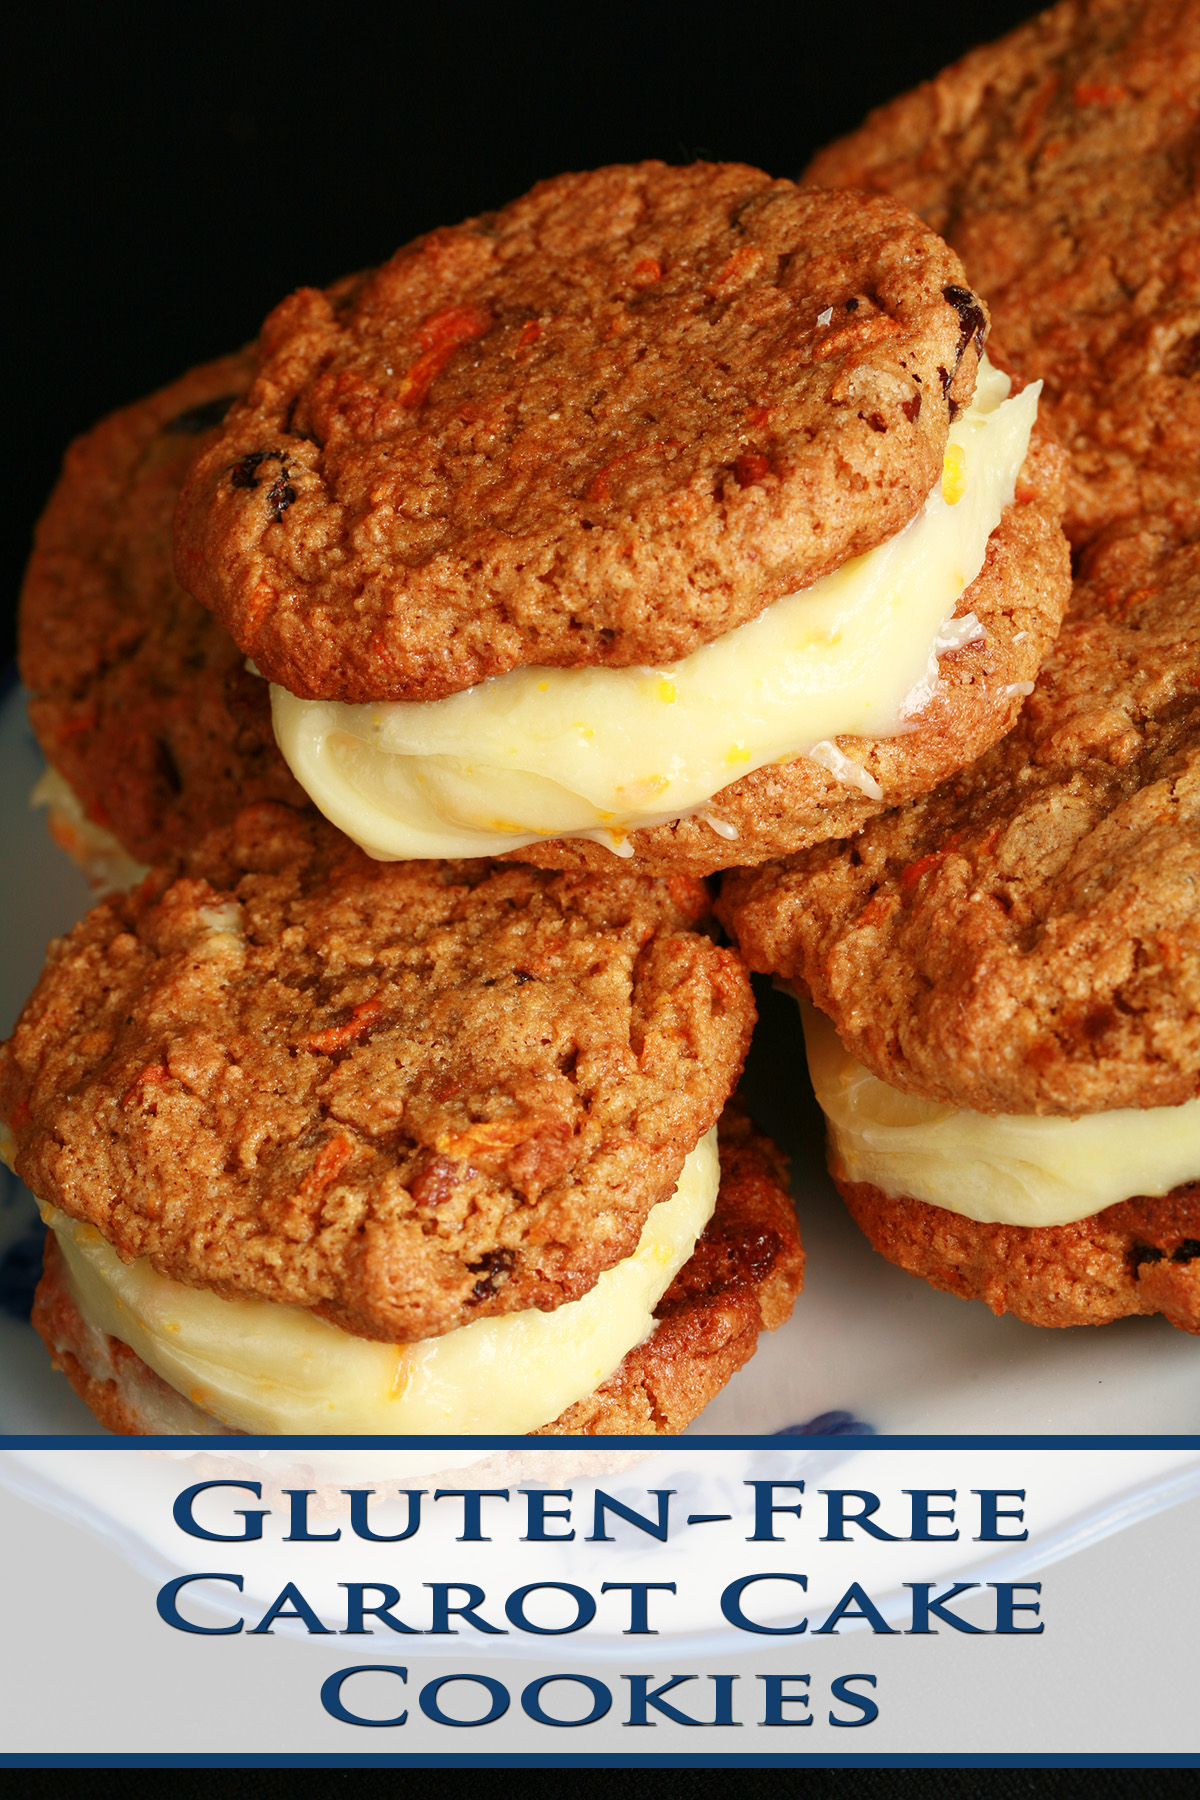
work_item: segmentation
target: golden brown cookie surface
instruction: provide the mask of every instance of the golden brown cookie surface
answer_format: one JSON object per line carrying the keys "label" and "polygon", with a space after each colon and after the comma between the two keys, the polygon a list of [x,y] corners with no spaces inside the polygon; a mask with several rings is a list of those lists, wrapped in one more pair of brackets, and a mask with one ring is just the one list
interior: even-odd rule
{"label": "golden brown cookie surface", "polygon": [[250,357],[242,353],[196,368],[170,386],[103,421],[68,449],[63,472],[38,527],[21,601],[21,672],[31,693],[30,720],[49,761],[64,775],[90,819],[108,828],[131,855],[147,863],[182,851],[249,802],[271,798],[301,805],[305,799],[274,744],[265,685],[245,671],[245,659],[219,624],[178,585],[172,569],[171,525],[180,484],[203,437],[217,425],[250,377]]}
{"label": "golden brown cookie surface", "polygon": [[999,42],[976,50],[941,75],[874,112],[858,131],[817,156],[805,179],[892,193],[927,219],[962,256],[970,280],[989,301],[998,344],[1024,375],[1045,378],[1047,413],[1073,458],[1067,525],[1073,540],[1084,542],[1114,517],[1170,509],[1184,528],[1200,511],[1200,9],[1195,0],[1066,0]]}
{"label": "golden brown cookie surface", "polygon": [[1162,520],[1116,526],[1088,555],[1067,622],[1015,729],[989,753],[932,793],[868,824],[856,838],[727,877],[718,909],[753,968],[776,972],[807,987],[855,1056],[882,1079],[906,1091],[984,1112],[1071,1113],[1180,1104],[1200,1087],[1200,559],[1200,542],[1180,544]]}
{"label": "golden brown cookie surface", "polygon": [[1162,1313],[1179,1329],[1200,1334],[1200,1184],[1190,1183],[1161,1198],[1135,1197],[1077,1222],[1047,1229],[982,1223],[912,1198],[889,1197],[871,1185],[843,1181],[835,1172],[835,1181],[857,1223],[880,1253],[898,1266],[961,1298],[981,1297],[998,1316],[1009,1312],[1031,1324],[1054,1327],[1108,1323],[1120,1317]]}
{"label": "golden brown cookie surface", "polygon": [[887,199],[806,191],[743,166],[645,164],[556,177],[504,209],[421,238],[335,301],[306,289],[282,303],[265,323],[254,384],[193,468],[177,517],[177,571],[269,677],[304,698],[435,699],[519,665],[651,664],[676,659],[895,532],[914,516],[939,474],[951,405],[969,397],[987,320],[952,253],[912,215]]}
{"label": "golden brown cookie surface", "polygon": [[97,1226],[125,1257],[146,1256],[162,1274],[224,1293],[306,1305],[345,1329],[394,1342],[421,1339],[498,1312],[556,1306],[589,1290],[602,1270],[634,1251],[648,1210],[673,1191],[685,1157],[718,1117],[740,1069],[755,1012],[742,963],[703,933],[709,895],[687,879],[569,877],[486,863],[373,864],[323,821],[263,803],[208,839],[181,877],[160,870],[131,895],[113,897],[53,948],[47,971],[0,1058],[0,1104],[17,1138],[17,1168],[39,1197]]}
{"label": "golden brown cookie surface", "polygon": [[[721,1123],[722,1182],[714,1217],[657,1308],[658,1326],[652,1336],[629,1352],[613,1376],[541,1431],[546,1435],[671,1433],[682,1430],[753,1354],[760,1330],[774,1330],[787,1319],[802,1283],[804,1256],[782,1164],[774,1147],[731,1106]],[[52,1233],[47,1238],[45,1271],[35,1299],[34,1323],[58,1366],[101,1423],[114,1432],[128,1435],[225,1429],[165,1384],[127,1345],[90,1327],[80,1313]]]}
{"label": "golden brown cookie surface", "polygon": [[[851,835],[876,814],[930,788],[989,747],[1016,721],[1027,683],[1033,680],[1057,633],[1070,590],[1069,552],[1060,525],[1063,496],[1063,455],[1036,425],[1014,500],[991,537],[983,570],[960,596],[955,616],[976,615],[984,636],[940,658],[937,691],[902,735],[879,739],[838,738],[836,747],[881,790],[876,798],[804,756],[765,766],[719,791],[701,814],[669,824],[632,831],[627,842],[640,866],[702,874],[789,854],[815,843]],[[542,867],[612,869],[615,857],[606,848],[581,838],[536,843],[509,854]],[[715,814],[732,836],[719,835],[706,819]]]}
{"label": "golden brown cookie surface", "polygon": [[657,1328],[649,1339],[629,1352],[615,1374],[590,1395],[567,1410],[546,1430],[555,1433],[643,1434],[680,1432],[754,1353],[760,1331],[777,1329],[789,1316],[802,1283],[805,1258],[788,1189],[785,1165],[772,1141],[755,1130],[735,1102],[720,1121],[721,1185],[715,1214],[656,1310]]}

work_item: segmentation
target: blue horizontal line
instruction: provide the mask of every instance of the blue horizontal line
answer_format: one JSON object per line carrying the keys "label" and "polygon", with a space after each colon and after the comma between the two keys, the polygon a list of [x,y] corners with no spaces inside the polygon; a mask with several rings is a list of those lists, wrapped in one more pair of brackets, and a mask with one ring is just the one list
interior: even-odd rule
{"label": "blue horizontal line", "polygon": [[935,1754],[733,1754],[635,1753],[529,1754],[492,1752],[484,1755],[424,1753],[381,1755],[246,1753],[221,1754],[115,1753],[75,1754],[0,1754],[0,1768],[116,1768],[139,1767],[170,1768],[417,1768],[431,1767],[502,1768],[558,1767],[731,1768],[1200,1768],[1200,1754],[1073,1753]]}
{"label": "blue horizontal line", "polygon": [[[854,1450],[980,1450],[1117,1450],[1200,1449],[1200,1434],[1005,1435],[986,1434],[783,1436],[622,1436],[620,1442],[641,1449],[702,1451],[771,1450],[800,1457],[815,1449]],[[536,1448],[531,1438],[523,1436],[210,1436],[101,1437],[95,1434],[0,1434],[0,1450],[90,1449],[117,1450],[163,1449],[222,1450],[228,1453],[268,1450],[398,1449],[495,1451]],[[546,1450],[597,1448],[596,1436],[560,1436],[553,1440],[539,1439],[536,1446],[539,1455]]]}

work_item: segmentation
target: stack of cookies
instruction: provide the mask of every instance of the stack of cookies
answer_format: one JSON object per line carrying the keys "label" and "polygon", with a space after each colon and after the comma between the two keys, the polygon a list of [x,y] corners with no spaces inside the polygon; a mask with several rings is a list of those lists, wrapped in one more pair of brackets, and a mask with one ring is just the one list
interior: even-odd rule
{"label": "stack of cookies", "polygon": [[1040,384],[986,353],[989,315],[954,249],[894,198],[779,181],[738,165],[643,165],[554,179],[499,212],[418,239],[373,273],[287,298],[253,346],[109,420],[74,447],[40,530],[23,603],[23,670],[50,765],[53,829],[108,882],[152,865],[59,943],[0,1061],[0,1101],[15,1161],[53,1227],[34,1318],[57,1362],[100,1419],[122,1431],[653,1432],[681,1430],[792,1307],[804,1262],[779,1158],[732,1099],[755,1015],[745,960],[718,940],[711,875],[741,864],[724,911],[739,932],[743,886],[757,874],[780,894],[814,855],[857,858],[871,819],[886,828],[1012,732],[1059,628],[1070,585],[1062,454],[1038,416]]}
{"label": "stack of cookies", "polygon": [[1067,517],[1077,574],[1066,624],[1015,730],[957,776],[869,825],[849,844],[824,846],[732,876],[721,909],[752,967],[771,970],[809,1001],[810,1070],[829,1121],[833,1176],[858,1222],[882,1254],[941,1288],[1042,1325],[1070,1325],[1158,1311],[1183,1330],[1200,1332],[1200,197],[1200,5],[1163,0],[1070,0],[872,116],[858,133],[817,157],[809,178],[899,194],[944,232],[990,300],[997,338],[1015,368],[1044,382],[1043,409],[1070,452]]}

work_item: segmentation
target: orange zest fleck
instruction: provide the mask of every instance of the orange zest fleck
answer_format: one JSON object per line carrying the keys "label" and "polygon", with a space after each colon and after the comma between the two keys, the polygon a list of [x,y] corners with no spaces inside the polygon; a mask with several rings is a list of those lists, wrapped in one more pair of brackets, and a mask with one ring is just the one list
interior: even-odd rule
{"label": "orange zest fleck", "polygon": [[918,859],[903,870],[899,878],[899,885],[902,892],[909,892],[927,872],[936,867],[944,860],[947,852],[943,851],[932,852]]}
{"label": "orange zest fleck", "polygon": [[301,1198],[308,1200],[316,1200],[337,1176],[352,1156],[354,1147],[352,1142],[345,1134],[340,1134],[322,1147],[300,1189]]}
{"label": "orange zest fleck", "polygon": [[310,1035],[303,1040],[305,1047],[326,1054],[336,1052],[366,1035],[383,1012],[385,1004],[384,997],[379,994],[353,1008],[348,1019],[341,1024]]}
{"label": "orange zest fleck", "polygon": [[459,346],[487,334],[495,320],[489,312],[477,307],[451,307],[426,319],[417,332],[417,342],[422,352],[407,373],[398,396],[399,404],[407,408],[417,408],[424,402],[433,381]]}
{"label": "orange zest fleck", "polygon": [[536,320],[529,320],[523,327],[517,341],[516,347],[518,350],[526,348],[533,344],[540,336],[542,332],[542,324]]}

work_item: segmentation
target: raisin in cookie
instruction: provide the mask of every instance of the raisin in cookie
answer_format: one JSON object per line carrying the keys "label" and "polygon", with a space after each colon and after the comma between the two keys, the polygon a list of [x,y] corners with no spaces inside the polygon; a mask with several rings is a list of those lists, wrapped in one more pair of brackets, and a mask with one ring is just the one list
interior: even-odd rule
{"label": "raisin in cookie", "polygon": [[740,165],[644,164],[557,177],[501,210],[419,238],[336,299],[305,289],[281,303],[262,328],[254,380],[192,470],[178,510],[177,572],[271,680],[302,697],[360,702],[437,699],[519,666],[636,665],[674,660],[903,528],[939,478],[952,405],[970,395],[987,316],[964,285],[959,260],[913,215],[886,199],[814,193]]}
{"label": "raisin in cookie", "polygon": [[1039,1323],[1084,1323],[1155,1310],[1186,1330],[1200,1329],[1200,923],[1200,542],[1181,542],[1163,518],[1115,524],[1085,556],[1071,614],[1018,725],[1004,741],[949,783],[867,826],[853,841],[727,877],[719,908],[753,967],[771,970],[814,999],[828,1019],[808,1015],[809,1065],[829,1127],[833,1177],[877,1249],[930,1281]]}
{"label": "raisin in cookie", "polygon": [[232,1297],[310,1309],[346,1332],[395,1343],[415,1341],[520,1308],[553,1309],[587,1294],[603,1272],[635,1252],[649,1213],[677,1187],[685,1160],[715,1123],[741,1068],[754,1011],[742,962],[703,932],[709,896],[686,879],[561,877],[515,866],[372,863],[318,818],[264,802],[200,845],[183,872],[158,871],[131,895],[114,896],[53,947],[48,968],[0,1059],[0,1103],[16,1137],[16,1168],[43,1202],[95,1227],[122,1258],[146,1258],[156,1274]]}
{"label": "raisin in cookie", "polygon": [[[655,1434],[681,1431],[754,1353],[760,1331],[775,1329],[787,1319],[802,1283],[804,1256],[780,1156],[732,1104],[720,1125],[721,1184],[713,1216],[655,1310],[652,1330],[592,1392],[567,1407],[553,1422],[535,1427],[542,1434]],[[102,1424],[122,1434],[194,1434],[236,1430],[165,1380],[125,1342],[89,1321],[54,1232],[47,1236],[45,1270],[35,1298],[33,1321],[59,1367]]]}

